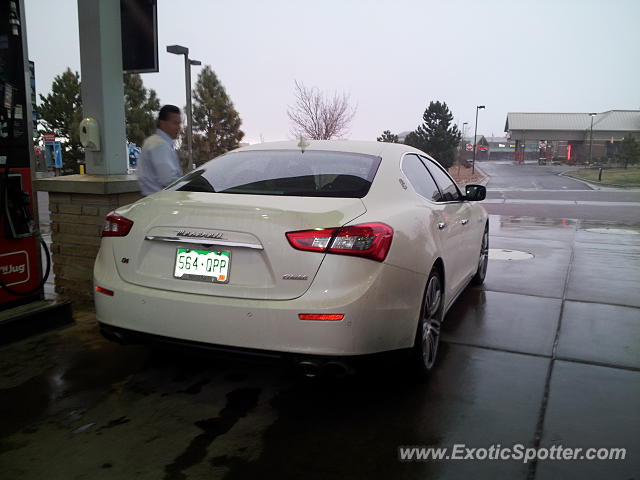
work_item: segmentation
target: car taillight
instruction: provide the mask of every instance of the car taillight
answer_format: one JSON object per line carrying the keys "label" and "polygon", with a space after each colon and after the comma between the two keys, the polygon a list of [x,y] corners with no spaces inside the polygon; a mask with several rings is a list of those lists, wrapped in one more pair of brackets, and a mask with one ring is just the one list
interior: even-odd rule
{"label": "car taillight", "polygon": [[126,236],[132,228],[134,222],[126,218],[116,214],[113,210],[106,216],[102,232],[102,237],[111,237]]}
{"label": "car taillight", "polygon": [[293,247],[299,250],[358,256],[381,262],[385,259],[390,248],[393,235],[393,229],[387,225],[380,223],[369,223],[359,225],[322,229],[291,232],[286,233],[287,239]]}

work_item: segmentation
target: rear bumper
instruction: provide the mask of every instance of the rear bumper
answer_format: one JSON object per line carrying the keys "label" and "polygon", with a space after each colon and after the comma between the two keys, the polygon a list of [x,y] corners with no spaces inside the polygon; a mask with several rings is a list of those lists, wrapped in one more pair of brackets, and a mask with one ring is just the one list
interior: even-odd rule
{"label": "rear bumper", "polygon": [[252,357],[263,360],[267,359],[272,360],[277,362],[285,359],[285,354],[281,352],[272,352],[264,350],[259,350],[225,346],[166,337],[127,329],[110,325],[103,323],[99,323],[100,333],[108,340],[124,345],[133,344],[145,344],[163,346],[195,351],[209,352],[224,357],[251,358]]}
{"label": "rear bumper", "polygon": [[324,355],[307,355],[232,347],[182,340],[129,330],[100,323],[100,332],[106,339],[122,344],[142,344],[159,347],[175,352],[206,354],[206,358],[219,358],[227,360],[283,366],[295,369],[298,374],[308,377],[314,377],[320,375],[331,377],[340,377],[372,367],[377,368],[383,368],[393,364],[395,360],[405,361],[408,350],[397,350],[365,355],[334,356]]}
{"label": "rear bumper", "polygon": [[[426,277],[397,267],[381,264],[376,274],[355,285],[346,285],[331,264],[338,258],[327,257],[309,290],[301,297],[291,300],[255,300],[180,293],[145,287],[124,282],[117,273],[112,256],[103,254],[102,249],[97,258],[94,273],[94,284],[114,291],[113,297],[95,292],[97,320],[106,327],[114,327],[161,337],[222,347],[229,347],[267,352],[308,355],[341,356],[364,355],[412,347]],[[342,321],[303,321],[298,319],[298,313],[341,313],[345,315]],[[339,256],[338,269],[367,268],[367,260]]]}

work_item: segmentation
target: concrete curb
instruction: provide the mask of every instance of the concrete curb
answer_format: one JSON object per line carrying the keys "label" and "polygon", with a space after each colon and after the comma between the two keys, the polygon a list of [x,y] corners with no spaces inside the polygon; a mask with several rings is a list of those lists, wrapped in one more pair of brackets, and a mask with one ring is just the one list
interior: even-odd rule
{"label": "concrete curb", "polygon": [[482,169],[476,165],[475,168],[476,170],[480,172],[484,175],[484,179],[479,182],[479,184],[486,187],[487,184],[490,179],[490,175],[489,175]]}

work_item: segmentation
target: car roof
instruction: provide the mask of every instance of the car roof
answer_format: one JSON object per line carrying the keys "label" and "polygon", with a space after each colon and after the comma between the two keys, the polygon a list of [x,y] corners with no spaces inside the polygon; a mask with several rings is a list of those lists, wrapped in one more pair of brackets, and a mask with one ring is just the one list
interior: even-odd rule
{"label": "car roof", "polygon": [[[382,157],[386,155],[401,154],[410,151],[421,152],[407,145],[401,144],[367,141],[335,140],[304,140],[308,144],[304,150],[318,150],[342,152],[355,153],[371,155]],[[291,141],[267,142],[243,147],[232,151],[237,152],[261,150],[299,150],[299,140],[293,140]]]}

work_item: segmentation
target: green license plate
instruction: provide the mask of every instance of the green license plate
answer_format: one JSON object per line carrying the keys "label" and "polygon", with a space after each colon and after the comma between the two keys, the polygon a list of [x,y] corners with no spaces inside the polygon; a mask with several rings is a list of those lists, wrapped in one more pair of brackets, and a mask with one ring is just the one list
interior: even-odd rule
{"label": "green license plate", "polygon": [[178,248],[176,254],[176,258],[174,272],[174,277],[180,279],[200,281],[220,283],[228,283],[229,277],[231,254],[227,251],[196,250],[192,249]]}

